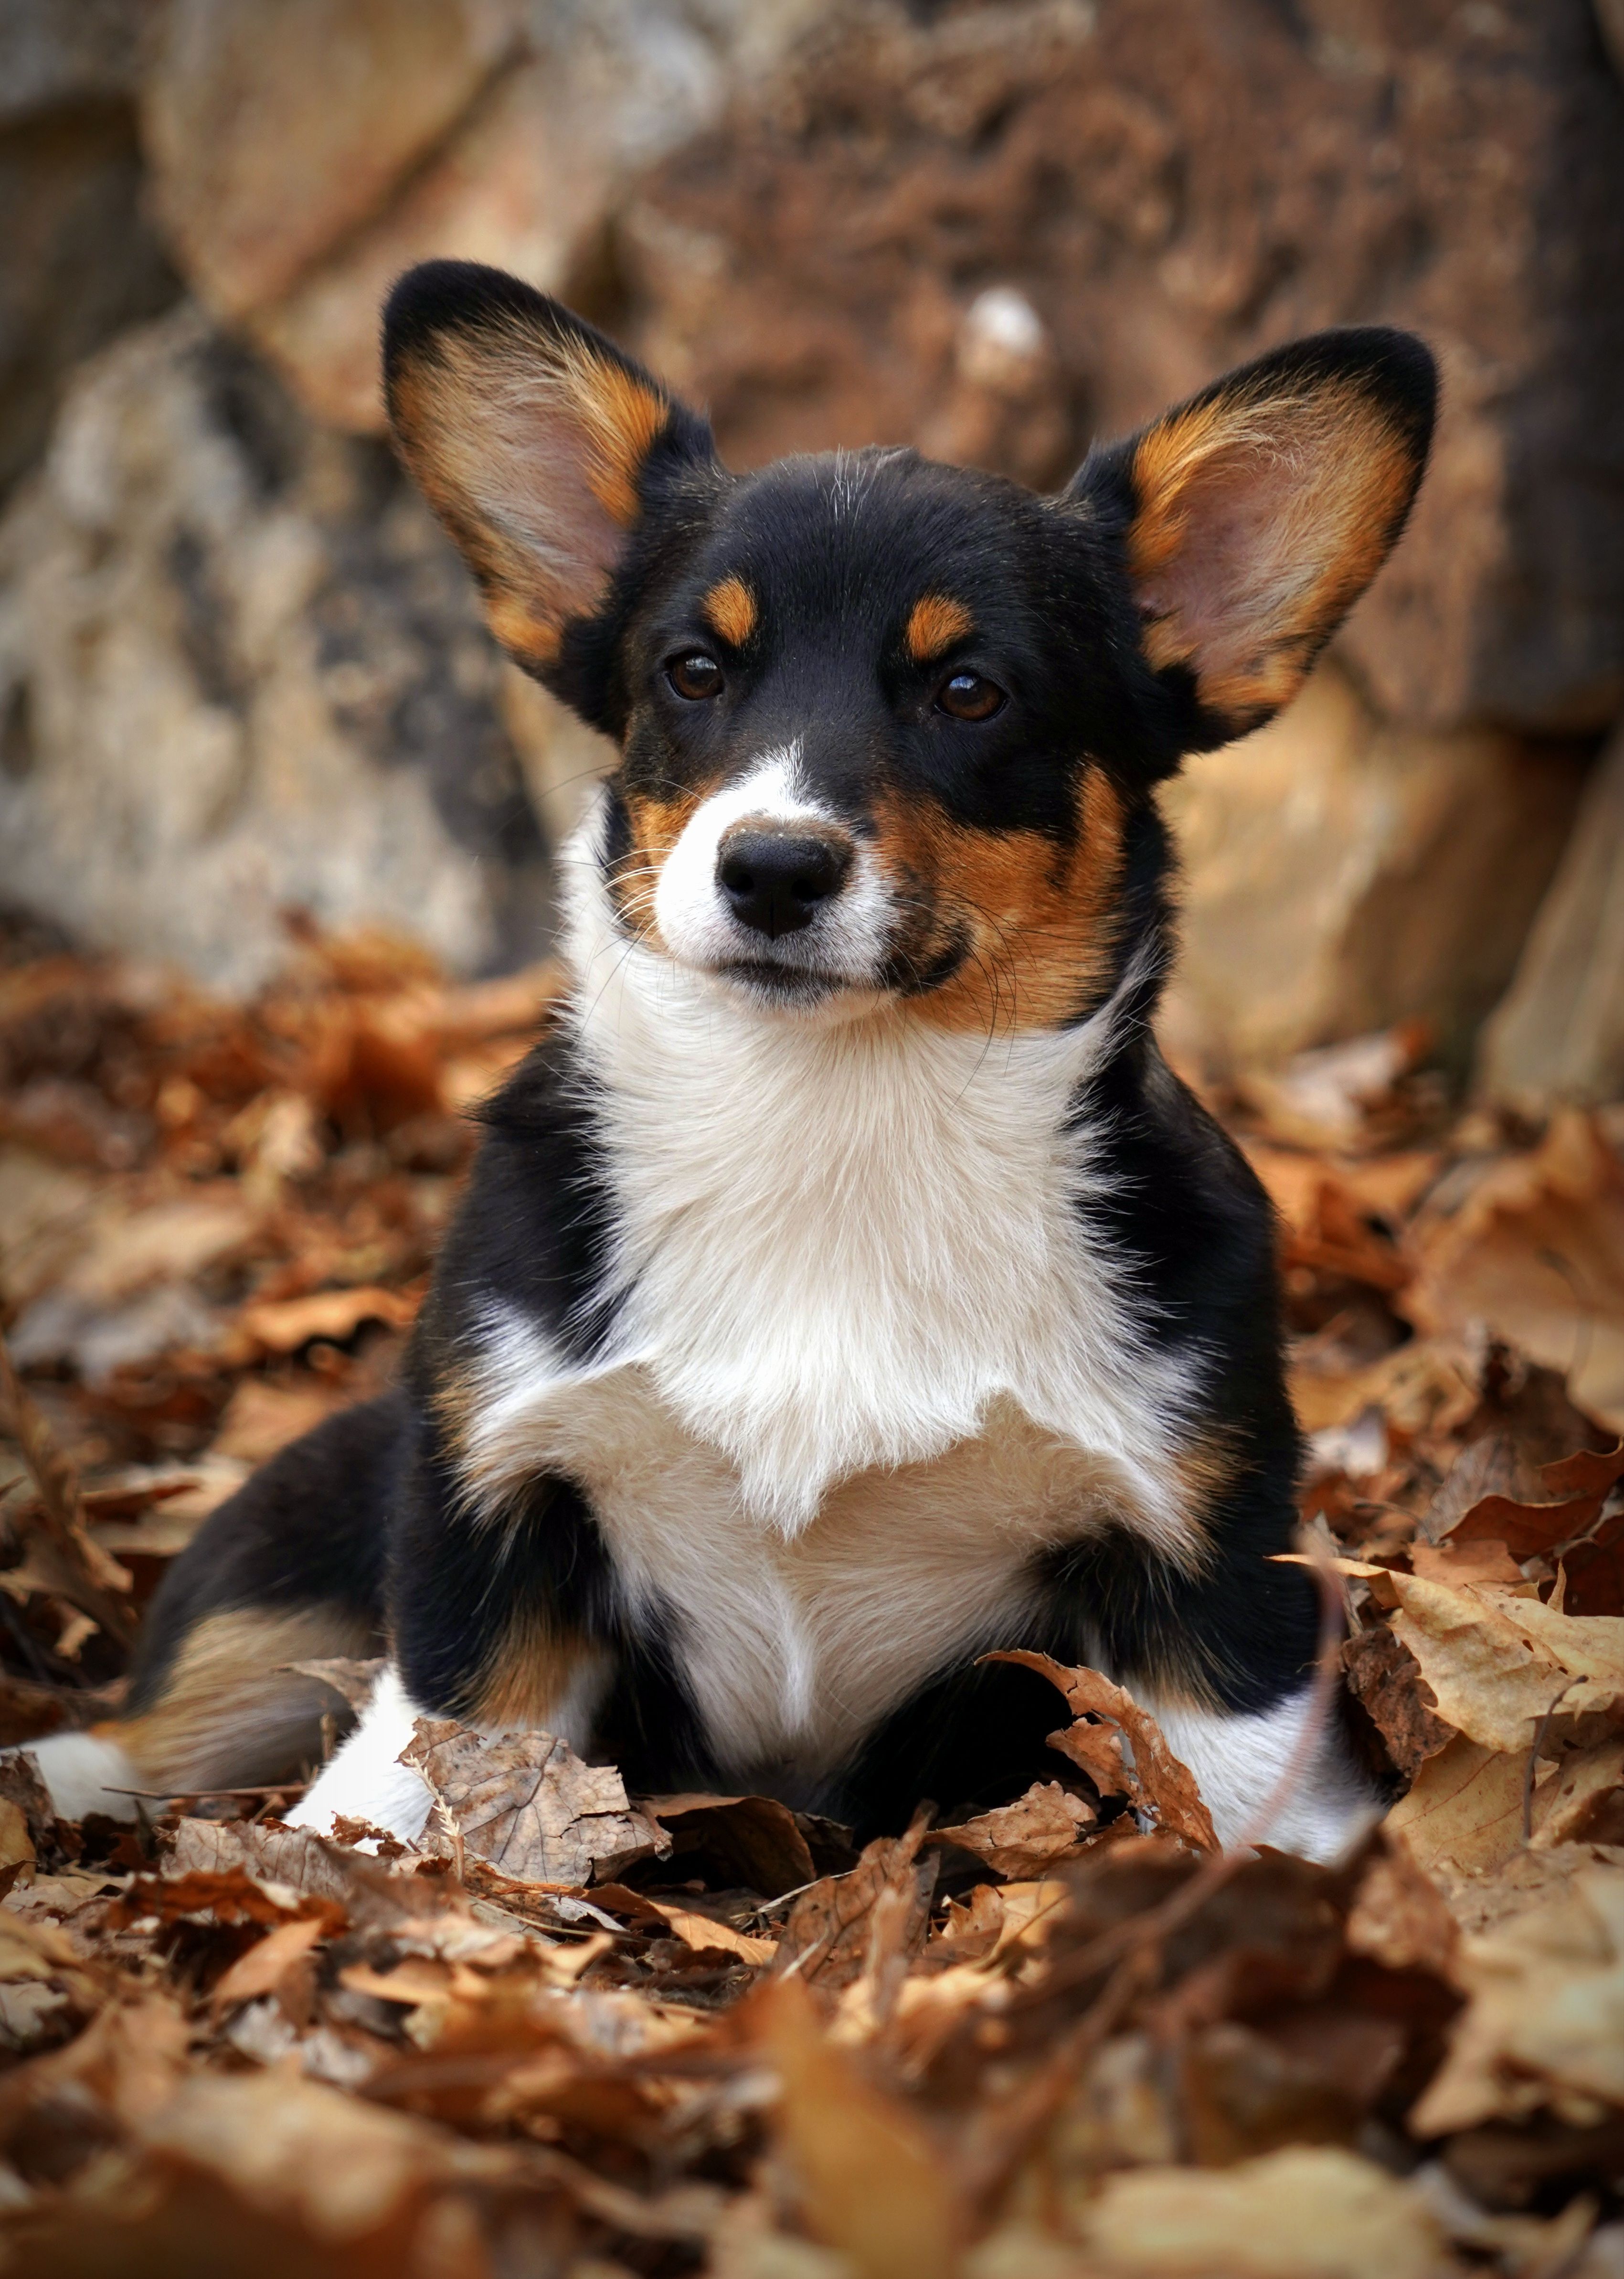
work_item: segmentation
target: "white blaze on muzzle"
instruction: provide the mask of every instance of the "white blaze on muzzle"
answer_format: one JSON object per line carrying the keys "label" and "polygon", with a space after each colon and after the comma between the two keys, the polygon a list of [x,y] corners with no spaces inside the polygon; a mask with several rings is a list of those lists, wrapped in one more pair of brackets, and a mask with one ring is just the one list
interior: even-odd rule
{"label": "white blaze on muzzle", "polygon": [[767,831],[801,830],[853,841],[848,826],[827,806],[803,793],[797,781],[798,742],[764,756],[743,776],[701,802],[662,865],[653,908],[659,934],[670,954],[686,964],[711,971],[746,963],[827,976],[850,985],[876,986],[892,930],[892,901],[870,848],[857,840],[844,879],[804,924],[773,939],[742,922],[735,914],[719,876],[725,840],[741,826],[754,824]]}

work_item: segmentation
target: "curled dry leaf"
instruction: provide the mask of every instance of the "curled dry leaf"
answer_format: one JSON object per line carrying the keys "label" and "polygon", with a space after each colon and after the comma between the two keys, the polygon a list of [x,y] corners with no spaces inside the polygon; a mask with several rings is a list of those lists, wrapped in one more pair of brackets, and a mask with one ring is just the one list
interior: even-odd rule
{"label": "curled dry leaf", "polygon": [[779,1944],[777,1968],[780,1976],[793,1976],[829,1994],[838,1992],[860,1978],[869,1956],[872,1914],[883,1892],[894,1888],[906,1899],[905,1922],[894,1929],[894,1944],[908,1953],[917,1953],[924,1943],[938,1868],[936,1857],[920,1862],[917,1856],[924,1831],[923,1820],[917,1820],[902,1838],[877,1838],[864,1849],[854,1869],[820,1880],[795,1900]]}
{"label": "curled dry leaf", "polygon": [[1015,1881],[1039,1877],[1058,1861],[1076,1854],[1099,1819],[1096,1808],[1057,1782],[1036,1783],[1019,1799],[957,1825],[938,1829],[926,1840],[934,1845],[954,1845],[974,1854],[996,1873]]}
{"label": "curled dry leaf", "polygon": [[1531,1155],[1508,1158],[1487,1171],[1456,1215],[1421,1229],[1419,1276],[1398,1300],[1399,1308],[1422,1332],[1467,1332],[1477,1323],[1539,1362],[1567,1375],[1573,1400],[1616,1431],[1624,1431],[1624,1172],[1595,1116],[1571,1109],[1556,1114],[1542,1146]]}
{"label": "curled dry leaf", "polygon": [[574,1886],[613,1879],[634,1861],[669,1854],[671,1838],[655,1823],[631,1807],[621,1776],[614,1767],[586,1765],[562,1739],[537,1730],[485,1738],[451,1720],[417,1719],[412,1739],[402,1759],[419,1769],[444,1817],[446,1832],[514,1880]]}
{"label": "curled dry leaf", "polygon": [[1525,1623],[1511,1621],[1505,1602],[1474,1587],[1456,1588],[1415,1577],[1394,1574],[1391,1585],[1399,1602],[1390,1622],[1394,1633],[1413,1655],[1441,1718],[1456,1731],[1490,1749],[1524,1753],[1532,1745],[1536,1727],[1578,1675],[1531,1640]]}
{"label": "curled dry leaf", "polygon": [[1149,2167],[1108,2177],[1082,2221],[1085,2245],[1110,2271],[1206,2279],[1221,2271],[1227,2279],[1435,2279],[1444,2260],[1443,2232],[1421,2194],[1374,2164],[1338,2147],[1298,2145],[1214,2171]]}
{"label": "curled dry leaf", "polygon": [[698,1792],[638,1799],[639,1808],[658,1822],[672,1838],[673,1874],[678,1862],[698,1858],[709,1864],[724,1884],[733,1884],[770,1899],[809,1884],[819,1872],[799,1816],[778,1799],[755,1796],[715,1796]]}
{"label": "curled dry leaf", "polygon": [[1370,1861],[1360,1881],[1344,1930],[1349,1952],[1367,1957],[1392,1971],[1421,1969],[1448,1979],[1459,1943],[1458,1924],[1436,1884],[1418,1868],[1404,1846],[1389,1841]]}
{"label": "curled dry leaf", "polygon": [[1427,1759],[1438,1753],[1452,1739],[1453,1730],[1436,1712],[1414,1654],[1385,1623],[1377,1623],[1347,1638],[1341,1652],[1348,1685],[1375,1724],[1396,1771],[1412,1781]]}
{"label": "curled dry leaf", "polygon": [[1566,1885],[1542,1903],[1463,1943],[1456,1970],[1471,1999],[1452,2035],[1448,2056],[1411,2116],[1414,2130],[1429,2137],[1498,2119],[1521,2119],[1544,2108],[1582,2126],[1597,2118],[1597,2108],[1624,2108],[1624,1867],[1591,1863],[1576,1866]]}
{"label": "curled dry leaf", "polygon": [[1470,1875],[1489,1872],[1513,1855],[1523,1843],[1525,1758],[1482,1745],[1457,1733],[1443,1751],[1424,1762],[1412,1787],[1389,1814],[1385,1827],[1403,1842],[1418,1868],[1431,1876],[1450,1867]]}
{"label": "curled dry leaf", "polygon": [[867,2077],[855,2060],[831,2044],[807,1991],[797,1982],[779,1980],[761,1995],[753,2019],[757,2043],[779,2077],[777,2129],[794,2176],[802,2214],[814,2236],[843,2253],[859,2279],[938,2279],[954,2269],[966,2228],[965,2213],[915,2116]]}
{"label": "curled dry leaf", "polygon": [[[1193,1774],[1173,1753],[1154,1719],[1122,1688],[1092,1669],[1065,1667],[1046,1655],[1022,1650],[988,1657],[1027,1667],[1049,1678],[1065,1696],[1077,1721],[1069,1731],[1050,1737],[1050,1743],[1095,1778],[1098,1767],[1108,1782],[1122,1783],[1103,1792],[1129,1794],[1138,1807],[1153,1814],[1161,1830],[1200,1850],[1217,1851],[1218,1838]],[[1130,1768],[1117,1736],[1129,1744],[1133,1761]],[[1102,1735],[1099,1720],[1116,1731]]]}

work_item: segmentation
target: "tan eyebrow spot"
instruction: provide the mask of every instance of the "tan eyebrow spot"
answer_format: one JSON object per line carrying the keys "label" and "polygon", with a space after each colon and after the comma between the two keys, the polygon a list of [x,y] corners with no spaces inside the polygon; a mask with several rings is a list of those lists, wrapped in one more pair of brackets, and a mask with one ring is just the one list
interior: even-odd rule
{"label": "tan eyebrow spot", "polygon": [[973,629],[973,618],[963,604],[947,596],[927,595],[915,603],[905,629],[905,641],[909,656],[916,663],[925,663],[938,656],[967,636]]}
{"label": "tan eyebrow spot", "polygon": [[758,615],[755,599],[741,579],[735,575],[723,579],[706,595],[701,604],[702,612],[716,633],[735,648],[743,648],[755,629]]}

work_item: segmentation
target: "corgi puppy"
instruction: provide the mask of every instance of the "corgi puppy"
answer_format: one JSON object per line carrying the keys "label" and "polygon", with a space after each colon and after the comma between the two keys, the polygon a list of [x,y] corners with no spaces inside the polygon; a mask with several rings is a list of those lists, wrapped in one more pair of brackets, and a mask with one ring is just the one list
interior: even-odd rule
{"label": "corgi puppy", "polygon": [[1184,757],[1251,731],[1285,704],[1398,537],[1429,449],[1436,375],[1421,343],[1390,329],[1333,330],[1266,355],[1084,464],[1058,496],[887,448],[796,457],[739,477],[719,463],[706,423],[583,320],[506,274],[435,261],[401,279],[384,323],[388,414],[404,461],[466,559],[505,651],[617,743],[622,758],[564,857],[568,983],[531,1055],[483,1112],[484,1137],[396,1391],[332,1419],[272,1462],[211,1517],[169,1572],[148,1617],[124,1720],[35,1747],[61,1809],[279,1778],[314,1755],[327,1692],[288,1666],[316,1656],[387,1654],[375,1698],[296,1815],[322,1830],[340,1813],[415,1838],[429,1799],[401,1753],[420,1714],[494,1731],[540,1726],[622,1768],[632,1791],[753,1790],[885,1831],[924,1797],[955,1813],[1006,1799],[1053,1772],[1053,1688],[987,1653],[1023,1646],[1107,1670],[1151,1707],[1234,1841],[1297,1753],[1307,1757],[1269,1840],[1328,1858],[1371,1807],[1337,1729],[1304,1734],[1318,1628],[1314,1584],[1290,1564],[1299,1442],[1286,1391],[1271,1209],[1244,1158],[1161,1057],[1151,1024],[1171,954],[1170,854],[1156,791]]}

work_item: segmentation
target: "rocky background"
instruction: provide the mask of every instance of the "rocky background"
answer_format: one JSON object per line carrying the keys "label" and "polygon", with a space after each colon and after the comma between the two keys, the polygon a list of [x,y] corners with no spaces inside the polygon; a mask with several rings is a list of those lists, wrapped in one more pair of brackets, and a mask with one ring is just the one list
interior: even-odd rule
{"label": "rocky background", "polygon": [[1416,326],[1441,353],[1448,393],[1436,463],[1407,540],[1298,707],[1271,731],[1195,764],[1171,796],[1185,856],[1188,955],[1167,1033],[1185,1063],[1219,1078],[1404,1023],[1450,1078],[1525,1116],[1624,1092],[1624,744],[1608,739],[1624,707],[1624,30],[1616,0],[3,0],[0,50],[0,901],[92,947],[180,963],[218,990],[252,991],[285,961],[288,917],[407,927],[455,974],[514,969],[549,940],[548,858],[603,753],[492,649],[460,572],[382,442],[374,341],[379,296],[410,260],[442,252],[493,260],[567,296],[710,406],[729,460],[885,439],[1053,483],[1085,450],[1260,348],[1319,325],[1378,318]]}

